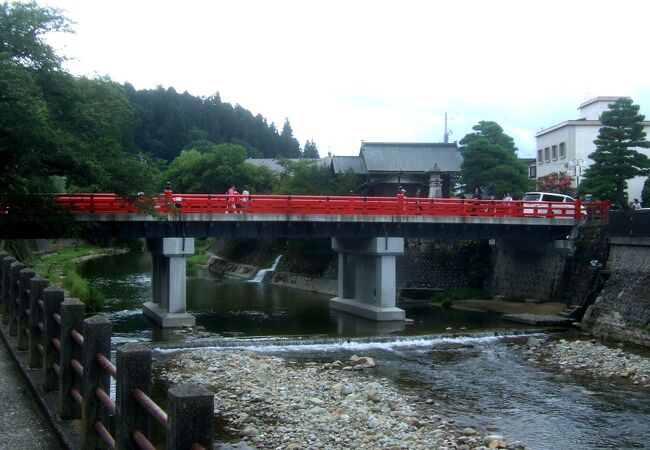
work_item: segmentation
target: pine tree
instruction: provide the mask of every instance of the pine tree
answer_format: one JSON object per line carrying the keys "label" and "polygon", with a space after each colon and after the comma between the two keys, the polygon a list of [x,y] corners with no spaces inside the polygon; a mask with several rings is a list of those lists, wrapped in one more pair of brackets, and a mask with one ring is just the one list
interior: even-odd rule
{"label": "pine tree", "polygon": [[624,210],[629,208],[626,190],[628,180],[640,175],[644,175],[650,167],[650,159],[644,154],[634,148],[649,148],[650,144],[646,139],[643,122],[645,117],[639,113],[639,106],[634,104],[631,98],[623,97],[610,104],[608,111],[603,112],[600,119],[603,126],[600,130],[598,137],[595,141],[596,150],[588,156],[594,162],[586,171],[584,181],[580,187],[581,192],[590,192],[600,199],[618,202]]}
{"label": "pine tree", "polygon": [[310,140],[306,141],[303,149],[302,156],[305,158],[310,158],[315,159],[320,158],[317,146],[313,140]]}

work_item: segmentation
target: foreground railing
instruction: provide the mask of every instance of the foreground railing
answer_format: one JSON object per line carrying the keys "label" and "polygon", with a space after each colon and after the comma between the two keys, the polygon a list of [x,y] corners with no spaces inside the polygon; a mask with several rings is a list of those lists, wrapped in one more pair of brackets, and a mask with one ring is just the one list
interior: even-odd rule
{"label": "foreground railing", "polygon": [[515,217],[566,217],[578,219],[607,220],[608,202],[598,202],[582,203],[578,201],[569,203],[437,198],[417,198],[400,195],[389,197],[284,195],[250,195],[186,194],[174,193],[168,190],[160,197],[152,198],[138,197],[126,199],[113,194],[93,194],[55,195],[55,200],[74,214],[119,214],[140,213],[148,211],[166,214],[172,213],[241,214],[314,214],[444,216]]}
{"label": "foreground railing", "polygon": [[[34,271],[0,251],[0,279],[2,299],[0,306],[3,324],[8,326],[10,335],[15,337],[17,350],[29,352],[28,363],[30,368],[43,370],[43,391],[58,391],[58,415],[62,420],[81,419],[80,448],[154,449],[151,439],[151,419],[155,420],[166,432],[166,450],[212,448],[213,395],[203,388],[193,385],[175,386],[168,391],[168,414],[149,397],[152,387],[152,353],[142,345],[128,344],[117,347],[115,366],[110,360],[112,326],[107,319],[97,316],[84,319],[84,304],[76,299],[64,298],[64,291],[43,278],[36,277]],[[114,401],[110,395],[111,377],[116,381],[116,395]]]}

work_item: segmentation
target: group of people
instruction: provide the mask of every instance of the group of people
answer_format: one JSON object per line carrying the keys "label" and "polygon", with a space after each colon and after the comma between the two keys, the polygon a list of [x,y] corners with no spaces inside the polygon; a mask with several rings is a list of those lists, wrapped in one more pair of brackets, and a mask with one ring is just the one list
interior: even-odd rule
{"label": "group of people", "polygon": [[235,184],[232,184],[230,188],[226,192],[227,198],[229,205],[229,209],[246,209],[248,206],[248,204],[250,193],[248,186],[244,186],[241,195],[237,190]]}

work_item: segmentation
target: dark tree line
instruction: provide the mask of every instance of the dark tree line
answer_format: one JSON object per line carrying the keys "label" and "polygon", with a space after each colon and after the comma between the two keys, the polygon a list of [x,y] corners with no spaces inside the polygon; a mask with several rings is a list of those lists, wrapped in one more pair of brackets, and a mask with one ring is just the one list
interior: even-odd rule
{"label": "dark tree line", "polygon": [[238,104],[234,106],[226,102],[222,102],[218,93],[208,98],[195,97],[187,93],[179,94],[172,88],[165,89],[161,87],[151,90],[135,90],[129,83],[124,86],[127,97],[134,109],[133,126],[134,143],[142,150],[166,161],[170,161],[177,157],[183,149],[193,147],[197,141],[209,141],[216,144],[231,143],[242,145],[246,150],[248,157],[261,158],[273,158],[277,156],[296,158],[303,156],[298,142],[294,137],[288,118],[285,122],[281,133],[273,123],[269,124],[261,114],[255,116],[249,111]]}

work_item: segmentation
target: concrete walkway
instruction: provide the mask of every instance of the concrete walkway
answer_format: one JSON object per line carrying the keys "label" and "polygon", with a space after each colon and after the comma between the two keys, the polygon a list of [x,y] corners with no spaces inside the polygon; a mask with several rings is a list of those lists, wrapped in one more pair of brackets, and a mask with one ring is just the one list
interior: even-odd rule
{"label": "concrete walkway", "polygon": [[0,449],[29,449],[56,450],[60,449],[54,434],[50,429],[44,416],[33,397],[14,360],[8,351],[4,340],[0,336]]}

